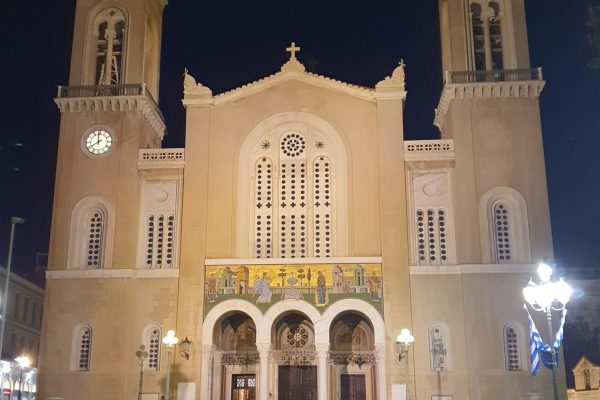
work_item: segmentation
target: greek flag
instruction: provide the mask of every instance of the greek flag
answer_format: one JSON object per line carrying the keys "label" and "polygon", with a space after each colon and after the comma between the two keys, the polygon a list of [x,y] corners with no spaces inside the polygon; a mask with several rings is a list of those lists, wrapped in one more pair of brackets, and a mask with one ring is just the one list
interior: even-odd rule
{"label": "greek flag", "polygon": [[540,367],[540,352],[543,351],[544,345],[542,341],[541,337],[529,312],[525,304],[524,306],[525,310],[527,313],[529,321],[530,335],[530,343],[531,371],[531,375],[534,376],[538,374]]}
{"label": "greek flag", "polygon": [[562,310],[562,313],[560,325],[559,329],[556,334],[555,341],[553,346],[555,350],[558,350],[562,343],[563,338],[563,334],[566,317],[567,312],[566,308]]}

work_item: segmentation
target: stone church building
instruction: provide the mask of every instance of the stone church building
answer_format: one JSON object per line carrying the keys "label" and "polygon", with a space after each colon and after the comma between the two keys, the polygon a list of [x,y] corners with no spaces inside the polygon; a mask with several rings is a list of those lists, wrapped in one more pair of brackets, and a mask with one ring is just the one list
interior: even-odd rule
{"label": "stone church building", "polygon": [[[441,131],[441,140],[404,141],[405,70],[402,62],[374,87],[364,87],[307,72],[297,45],[288,47],[289,60],[259,80],[216,95],[186,71],[182,99],[186,112],[185,148],[161,148],[165,125],[158,103],[162,14],[167,0],[77,0],[69,86],[60,86],[55,99],[61,118],[47,290],[41,346],[39,391],[41,399],[111,399],[246,400],[345,399],[491,400],[549,398],[552,386],[548,371],[533,379],[529,373],[528,336],[521,292],[537,262],[553,256],[538,97],[545,83],[540,69],[529,66],[524,0],[439,0],[443,84],[433,122]],[[401,357],[395,339],[404,327],[416,337],[407,354]],[[171,329],[189,344],[166,348],[161,340]],[[142,343],[147,351],[142,370],[135,352]]]}

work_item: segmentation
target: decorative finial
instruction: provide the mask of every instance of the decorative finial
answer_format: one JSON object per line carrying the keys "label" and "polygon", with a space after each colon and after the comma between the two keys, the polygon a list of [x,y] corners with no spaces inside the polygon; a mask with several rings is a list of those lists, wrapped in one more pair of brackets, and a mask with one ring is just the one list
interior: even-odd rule
{"label": "decorative finial", "polygon": [[298,52],[302,49],[301,48],[296,46],[295,42],[292,42],[290,46],[286,48],[286,51],[290,53],[290,59],[296,59],[296,52]]}
{"label": "decorative finial", "polygon": [[403,58],[401,59],[398,66],[394,70],[391,75],[387,77],[376,85],[377,88],[393,88],[403,90],[405,89],[405,69],[406,65]]}
{"label": "decorative finial", "polygon": [[186,67],[183,74],[184,80],[184,96],[199,96],[197,95],[204,96],[211,96],[212,94],[211,90],[200,83],[197,83],[195,78],[191,75],[189,73]]}

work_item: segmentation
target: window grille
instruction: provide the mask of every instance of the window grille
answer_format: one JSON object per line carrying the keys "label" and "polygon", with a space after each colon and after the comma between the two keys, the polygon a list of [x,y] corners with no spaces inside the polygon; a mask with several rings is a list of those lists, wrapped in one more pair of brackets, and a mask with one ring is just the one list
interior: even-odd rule
{"label": "window grille", "polygon": [[158,327],[153,327],[148,330],[146,342],[147,342],[148,356],[147,369],[159,371],[160,352],[161,332]]}
{"label": "window grille", "polygon": [[92,334],[90,327],[85,327],[80,329],[78,340],[79,353],[78,354],[78,371],[90,371],[91,346],[91,342]]}
{"label": "window grille", "polygon": [[416,209],[417,260],[420,265],[434,265],[445,264],[448,260],[447,215],[445,209],[427,209],[429,210]]}
{"label": "window grille", "polygon": [[88,226],[87,230],[88,234],[88,239],[86,249],[87,260],[86,262],[88,268],[102,268],[102,256],[104,243],[104,234],[105,218],[103,214],[100,210],[96,209],[91,212],[88,219]]}
{"label": "window grille", "polygon": [[504,331],[505,358],[506,366],[506,371],[518,371],[522,369],[521,364],[519,344],[519,338],[516,328],[511,326],[507,326]]}
{"label": "window grille", "polygon": [[174,260],[175,236],[175,218],[174,214],[162,215],[164,214],[149,214],[147,217],[146,252],[145,264],[147,268],[173,268]]}
{"label": "window grille", "polygon": [[495,249],[495,259],[496,263],[509,263],[512,261],[511,244],[511,233],[509,209],[505,203],[496,203],[493,207],[492,214],[493,212],[493,233]]}

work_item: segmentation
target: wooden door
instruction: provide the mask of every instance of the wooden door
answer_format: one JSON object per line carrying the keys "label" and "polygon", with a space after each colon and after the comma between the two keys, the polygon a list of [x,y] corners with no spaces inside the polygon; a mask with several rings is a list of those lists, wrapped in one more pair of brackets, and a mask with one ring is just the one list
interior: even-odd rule
{"label": "wooden door", "polygon": [[301,367],[295,366],[279,366],[278,373],[278,400],[317,400],[317,370],[315,366],[305,366]]}
{"label": "wooden door", "polygon": [[256,379],[255,375],[232,375],[232,400],[255,400],[256,384]]}
{"label": "wooden door", "polygon": [[345,400],[366,400],[366,386],[365,375],[359,374],[341,374],[341,398]]}

